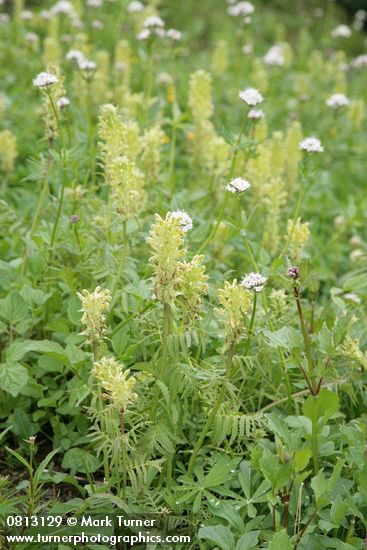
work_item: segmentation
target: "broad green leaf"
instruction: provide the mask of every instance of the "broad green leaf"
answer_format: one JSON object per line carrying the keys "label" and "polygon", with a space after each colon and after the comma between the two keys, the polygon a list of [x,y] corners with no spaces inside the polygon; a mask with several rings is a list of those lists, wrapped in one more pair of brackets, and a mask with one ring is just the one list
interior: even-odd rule
{"label": "broad green leaf", "polygon": [[29,379],[28,370],[24,367],[14,362],[9,362],[0,364],[0,388],[9,393],[14,397],[17,397],[20,392],[26,385]]}
{"label": "broad green leaf", "polygon": [[302,342],[300,333],[295,329],[291,327],[282,327],[280,330],[274,331],[264,330],[264,335],[269,345],[274,348],[281,347],[287,349],[292,349],[300,347]]}
{"label": "broad green leaf", "polygon": [[260,531],[250,531],[250,532],[243,534],[237,542],[235,549],[236,550],[248,550],[256,547],[256,546],[258,542],[258,536],[260,533]]}
{"label": "broad green leaf", "polygon": [[311,486],[314,492],[315,496],[316,504],[317,508],[324,506],[327,502],[326,496],[328,488],[328,484],[322,471],[320,471],[317,475],[312,478],[311,482]]}
{"label": "broad green leaf", "polygon": [[26,340],[22,341],[16,341],[7,348],[6,353],[6,357],[8,361],[21,361],[25,355],[30,352],[43,353],[59,360],[69,367],[70,363],[65,351],[58,343],[47,340]]}
{"label": "broad green leaf", "polygon": [[[325,424],[329,420],[331,416],[339,410],[339,398],[337,394],[327,389],[322,389],[317,398],[317,411],[318,419],[324,417]],[[315,397],[309,396],[305,402],[303,406],[303,413],[310,419],[312,419],[313,408],[314,404]]]}
{"label": "broad green leaf", "polygon": [[235,549],[233,536],[229,528],[225,526],[219,525],[212,526],[204,527],[200,528],[198,534],[199,538],[209,541],[213,543],[222,550],[233,550]]}
{"label": "broad green leaf", "polygon": [[309,462],[311,455],[311,449],[307,448],[297,450],[294,457],[294,464],[295,470],[296,472],[300,472],[304,470],[307,466]]}
{"label": "broad green leaf", "polygon": [[274,534],[272,539],[271,540],[269,545],[268,550],[293,550],[293,546],[290,541],[290,539],[285,529]]}
{"label": "broad green leaf", "polygon": [[330,511],[330,516],[332,520],[335,524],[339,526],[343,520],[348,510],[348,504],[344,499],[343,501],[341,495],[337,495],[337,496],[333,502]]}
{"label": "broad green leaf", "polygon": [[16,325],[24,320],[28,315],[28,308],[24,300],[20,294],[16,292],[11,292],[8,296],[0,301],[0,316],[7,321],[10,325]]}
{"label": "broad green leaf", "polygon": [[64,456],[62,463],[62,467],[66,469],[75,470],[84,473],[93,473],[99,468],[100,462],[94,455],[83,449],[79,448],[72,448],[67,451]]}

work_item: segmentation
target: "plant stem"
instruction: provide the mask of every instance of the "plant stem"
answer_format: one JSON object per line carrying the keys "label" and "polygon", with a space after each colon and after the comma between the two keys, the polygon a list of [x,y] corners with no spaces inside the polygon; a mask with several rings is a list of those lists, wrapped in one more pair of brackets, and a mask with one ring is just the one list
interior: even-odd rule
{"label": "plant stem", "polygon": [[127,254],[127,248],[128,244],[127,239],[127,225],[125,220],[123,223],[122,249],[123,248],[122,250],[118,271],[111,293],[113,296],[118,287],[121,277]]}
{"label": "plant stem", "polygon": [[[196,254],[200,254],[205,249],[215,236],[219,226],[223,218],[228,200],[229,196],[229,192],[226,192],[217,221],[213,229],[209,233],[205,241],[199,248]],[[238,148],[240,144],[242,136],[244,132],[247,120],[245,117],[239,133],[237,137],[231,163],[228,178],[228,182],[232,179],[234,175],[236,163],[238,152]]]}
{"label": "plant stem", "polygon": [[[166,367],[168,351],[167,344],[168,334],[169,336],[170,325],[171,309],[169,305],[165,303],[164,306],[163,331],[162,340],[162,353],[160,370],[158,379],[161,380],[163,379]],[[154,422],[155,420],[158,406],[158,402],[160,393],[160,389],[158,384],[155,385],[151,409],[150,414],[150,421]]]}
{"label": "plant stem", "polygon": [[244,354],[247,356],[249,352],[251,343],[251,338],[252,336],[255,319],[257,303],[257,294],[258,293],[254,292],[253,301],[252,313],[251,316],[247,339],[246,341]]}
{"label": "plant stem", "polygon": [[[127,473],[127,459],[126,446],[124,441],[123,444],[122,460],[123,478],[123,499],[126,499]],[[120,430],[122,438],[124,438],[125,430],[125,412],[124,408],[120,408]]]}
{"label": "plant stem", "polygon": [[313,395],[312,398],[312,448],[313,462],[315,476],[318,473],[319,469],[318,445],[318,395]]}
{"label": "plant stem", "polygon": [[[222,401],[225,394],[226,387],[223,383],[220,391],[205,424],[195,445],[193,451],[192,455],[190,459],[187,472],[187,476],[191,478],[195,464],[197,456],[200,450],[206,436],[211,427]],[[227,358],[226,375],[227,380],[231,373],[234,350],[235,345],[236,344],[232,343],[229,349]]]}

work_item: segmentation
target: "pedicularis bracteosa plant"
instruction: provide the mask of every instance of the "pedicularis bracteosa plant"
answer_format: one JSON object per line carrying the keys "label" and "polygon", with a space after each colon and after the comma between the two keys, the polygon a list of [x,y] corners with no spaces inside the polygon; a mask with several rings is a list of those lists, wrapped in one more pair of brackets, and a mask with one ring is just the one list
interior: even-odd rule
{"label": "pedicularis bracteosa plant", "polygon": [[[366,11],[358,10],[351,20],[334,1],[224,1],[113,0],[29,1],[0,2],[0,230],[0,356],[0,516],[93,513],[155,514],[176,532],[190,525],[191,541],[174,548],[237,550],[260,548],[273,550],[366,549],[367,541],[366,381],[367,205],[365,170]],[[7,528],[0,532],[0,545],[6,547]]]}

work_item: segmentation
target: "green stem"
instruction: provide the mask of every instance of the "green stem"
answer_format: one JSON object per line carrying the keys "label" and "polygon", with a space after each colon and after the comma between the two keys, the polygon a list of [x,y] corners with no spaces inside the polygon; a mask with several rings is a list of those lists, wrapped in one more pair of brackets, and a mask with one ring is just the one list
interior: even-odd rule
{"label": "green stem", "polygon": [[315,379],[313,375],[313,363],[311,351],[311,347],[309,338],[304,317],[303,310],[300,298],[300,289],[297,285],[294,288],[294,294],[296,302],[298,314],[300,321],[301,329],[303,337],[304,344],[305,350],[311,382],[312,382],[312,386],[316,393],[316,386]]}
{"label": "green stem", "polygon": [[175,160],[176,142],[177,134],[176,123],[174,119],[173,121],[172,132],[170,148],[169,161],[168,178],[168,182],[171,188],[171,192],[173,196],[175,189],[175,179],[173,176]]}
{"label": "green stem", "polygon": [[[160,370],[158,379],[161,380],[163,379],[166,367],[168,352],[167,341],[169,333],[170,327],[171,308],[170,308],[169,304],[164,304],[163,334],[162,337],[162,353]],[[150,421],[155,422],[156,416],[158,406],[158,402],[160,394],[160,389],[158,384],[155,385],[151,409],[150,414]]]}
{"label": "green stem", "polygon": [[[225,394],[226,388],[225,384],[223,384],[211,411],[196,443],[194,447],[192,455],[190,459],[187,472],[187,476],[191,478],[193,471],[197,456],[201,448],[205,438],[212,425],[219,408],[222,402],[223,398]],[[236,344],[232,343],[229,350],[227,358],[226,375],[227,380],[231,373],[234,350],[235,345]]]}
{"label": "green stem", "polygon": [[127,237],[127,225],[125,220],[123,223],[122,249],[123,247],[122,251],[119,264],[118,271],[114,284],[112,289],[111,294],[114,295],[116,290],[117,290],[121,277],[126,258],[127,254],[127,244],[128,246]]}
{"label": "green stem", "polygon": [[[222,221],[225,211],[229,196],[229,192],[226,191],[219,215],[216,223],[213,229],[209,233],[205,241],[199,248],[196,254],[201,254],[204,249],[208,246],[215,236],[219,226]],[[242,136],[244,132],[247,120],[246,116],[236,140],[228,177],[228,181],[231,181],[234,175],[237,157],[239,149],[238,148],[240,144]]]}
{"label": "green stem", "polygon": [[245,346],[245,350],[244,352],[245,356],[247,356],[249,352],[251,343],[251,339],[253,332],[254,325],[256,312],[257,302],[257,294],[258,293],[254,292],[253,301],[253,306],[252,311],[249,328],[248,330],[248,334]]}
{"label": "green stem", "polygon": [[313,462],[314,472],[315,476],[318,473],[319,469],[318,443],[318,395],[313,395],[312,398],[312,450]]}

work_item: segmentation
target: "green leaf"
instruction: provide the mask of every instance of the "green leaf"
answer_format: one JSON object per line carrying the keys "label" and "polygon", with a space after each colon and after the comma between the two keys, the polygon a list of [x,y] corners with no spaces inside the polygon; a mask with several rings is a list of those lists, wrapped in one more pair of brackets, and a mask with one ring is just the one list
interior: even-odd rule
{"label": "green leaf", "polygon": [[307,466],[309,462],[311,455],[311,449],[307,448],[297,450],[294,457],[294,464],[295,470],[296,472],[300,472],[304,470]]}
{"label": "green leaf", "polygon": [[343,520],[348,510],[348,504],[344,499],[343,501],[341,495],[337,495],[337,496],[333,502],[330,511],[330,516],[334,524],[339,526]]}
{"label": "green leaf", "polygon": [[300,347],[302,341],[300,333],[295,329],[291,327],[282,327],[280,330],[274,331],[264,330],[264,335],[268,343],[271,347],[276,348],[281,347],[287,349],[292,349]]}
{"label": "green leaf", "polygon": [[[317,398],[317,405],[318,419],[324,417],[325,424],[331,417],[331,416],[339,410],[339,398],[337,394],[327,389],[322,389]],[[315,398],[310,395],[305,402],[303,406],[303,411],[304,415],[310,419],[312,419],[313,402]]]}
{"label": "green leaf", "polygon": [[365,465],[362,470],[358,473],[358,480],[359,490],[363,499],[365,504],[367,504],[367,465]]}
{"label": "green leaf", "polygon": [[64,349],[58,343],[47,340],[43,340],[39,341],[35,340],[26,340],[22,341],[16,341],[7,348],[6,353],[6,359],[9,361],[21,361],[25,355],[30,352],[42,353],[48,355],[57,359],[64,363],[65,365],[70,366],[70,362]]}
{"label": "green leaf", "polygon": [[268,550],[293,550],[293,546],[290,541],[290,539],[285,529],[274,534],[269,545]]}
{"label": "green leaf", "polygon": [[324,506],[327,502],[326,498],[328,487],[327,482],[321,470],[317,475],[312,478],[311,482],[311,486],[314,492],[315,496],[316,504],[317,508]]}
{"label": "green leaf", "polygon": [[261,470],[265,478],[270,482],[272,487],[274,488],[277,486],[279,473],[279,467],[278,458],[267,449],[265,449],[262,456],[260,460],[260,464]]}
{"label": "green leaf", "polygon": [[16,325],[25,319],[28,315],[28,309],[26,304],[24,300],[19,293],[15,292],[11,292],[8,296],[0,301],[0,316],[5,319],[8,323],[12,325]]}
{"label": "green leaf", "polygon": [[0,364],[0,387],[5,391],[9,393],[14,397],[17,397],[20,392],[26,385],[29,379],[28,370],[24,367],[16,363],[8,362],[9,363]]}
{"label": "green leaf", "polygon": [[96,471],[99,467],[100,463],[98,459],[93,455],[87,451],[83,449],[77,448],[72,448],[67,451],[64,456],[62,463],[62,467],[66,469],[74,470],[84,473],[92,473]]}
{"label": "green leaf", "polygon": [[57,448],[50,452],[40,464],[37,469],[34,475],[34,482],[37,486],[40,481],[40,479],[45,469],[56,453],[60,451],[61,450]]}
{"label": "green leaf", "polygon": [[23,409],[17,408],[9,418],[9,422],[13,425],[12,430],[17,436],[23,440],[25,440],[31,436],[34,436],[37,432],[39,428],[37,424],[33,423],[30,418],[30,415],[26,413]]}
{"label": "green leaf", "polygon": [[260,532],[261,531],[250,531],[250,532],[243,534],[237,542],[235,549],[238,550],[248,550],[252,548],[257,547],[256,546],[258,542],[258,536]]}
{"label": "green leaf", "polygon": [[225,526],[219,525],[212,526],[204,527],[200,528],[198,534],[199,538],[210,541],[222,550],[234,550],[234,541],[233,536],[229,528]]}

